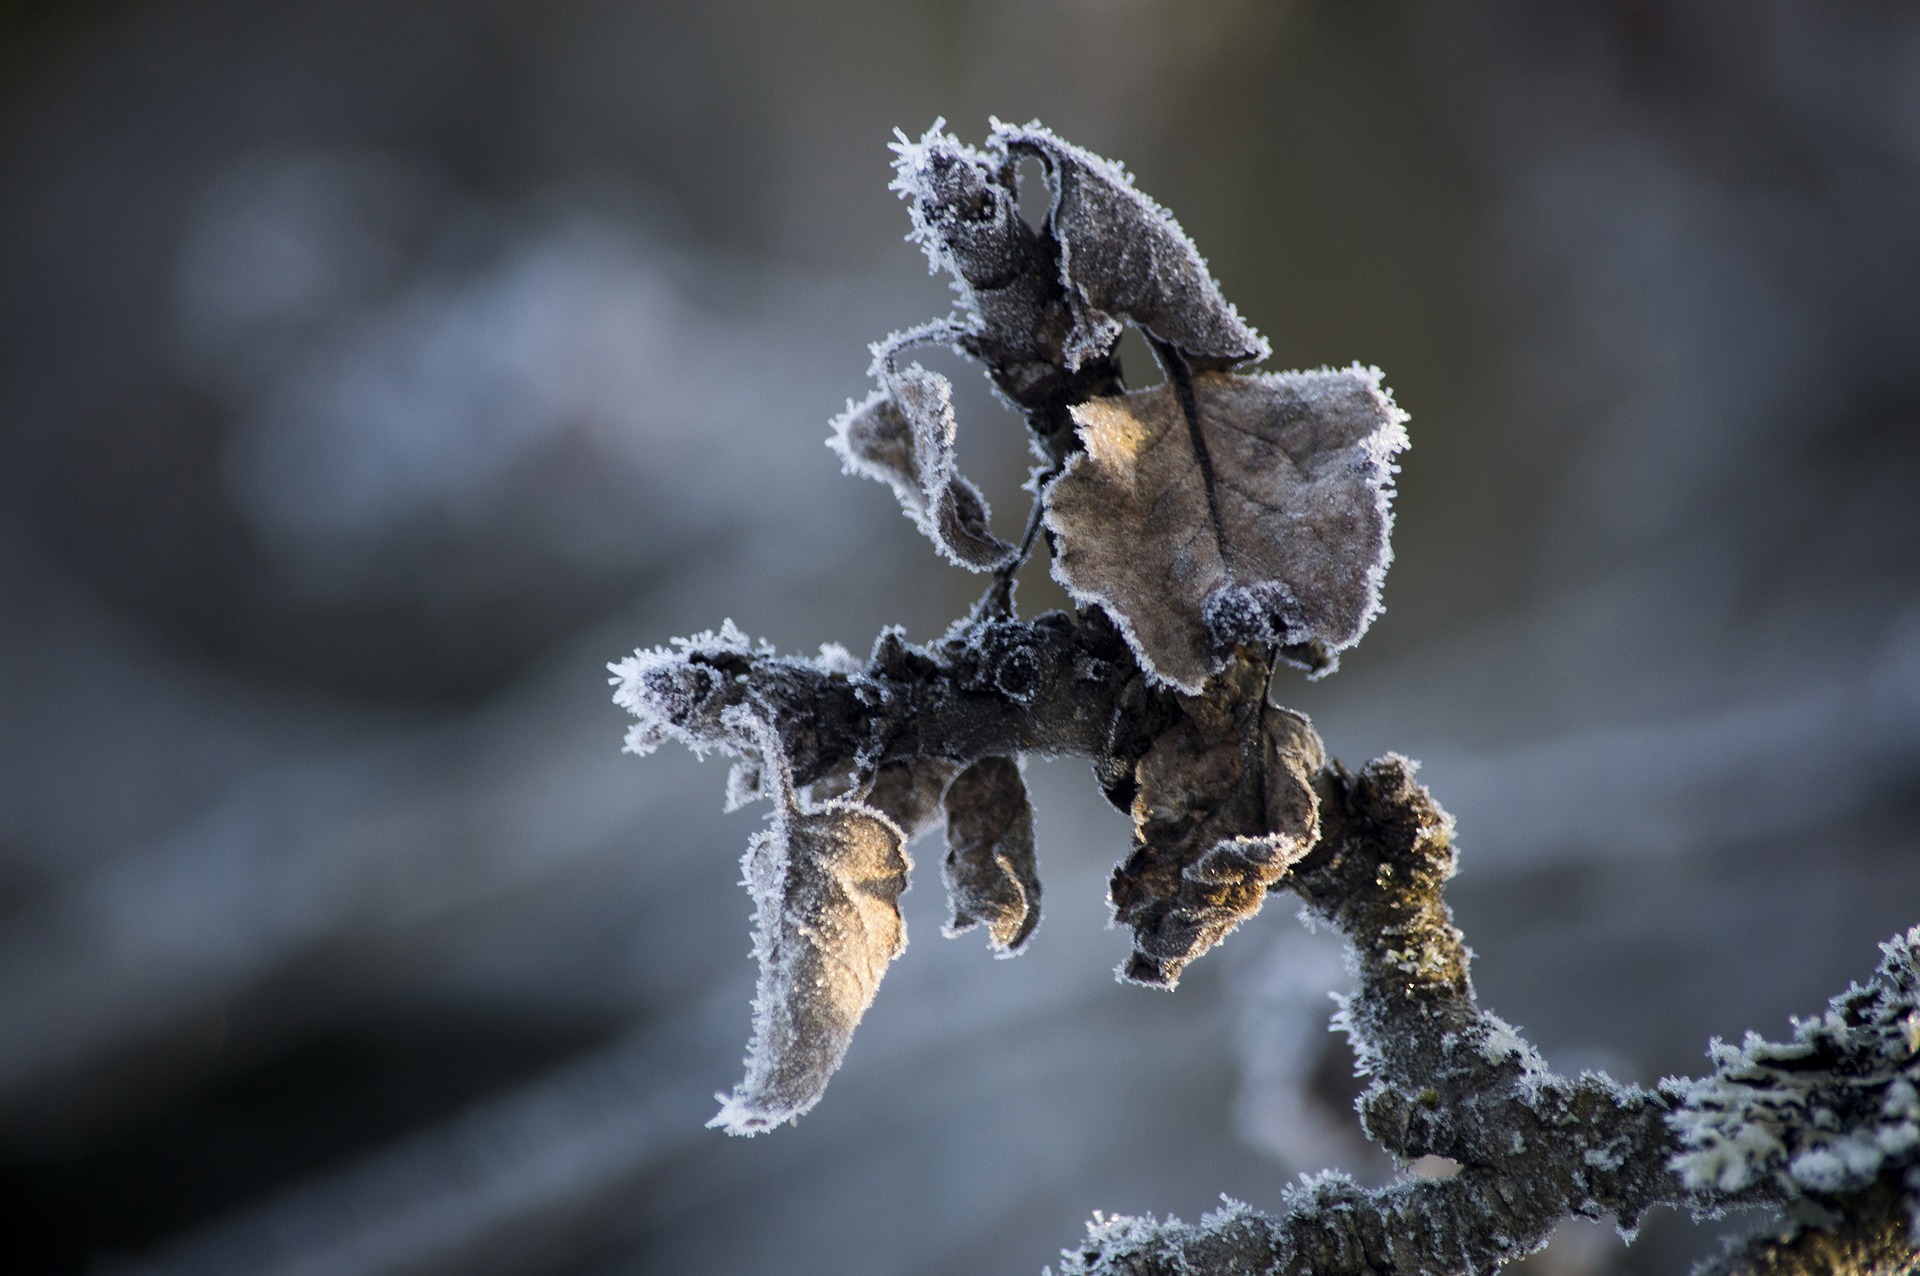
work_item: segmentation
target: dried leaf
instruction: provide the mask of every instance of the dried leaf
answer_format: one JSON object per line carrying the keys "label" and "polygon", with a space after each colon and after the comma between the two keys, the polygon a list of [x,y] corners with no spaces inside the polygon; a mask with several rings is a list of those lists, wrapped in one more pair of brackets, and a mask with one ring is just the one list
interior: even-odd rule
{"label": "dried leaf", "polygon": [[1196,420],[1190,422],[1171,383],[1073,408],[1084,447],[1045,493],[1046,521],[1057,542],[1052,572],[1080,603],[1099,603],[1122,630],[1150,676],[1194,694],[1239,644],[1280,647],[1286,657],[1321,673],[1337,665],[1336,653],[1356,643],[1379,610],[1379,592],[1390,555],[1392,455],[1407,445],[1402,414],[1381,386],[1376,368],[1245,375],[1202,372],[1191,378]]}
{"label": "dried leaf", "polygon": [[1021,128],[995,122],[990,147],[1034,154],[1044,161],[1054,191],[1048,226],[1059,245],[1062,279],[1074,310],[1074,329],[1063,345],[1068,369],[1075,369],[1088,358],[1110,351],[1122,333],[1121,318],[1129,319],[1182,352],[1198,367],[1222,367],[1268,356],[1270,347],[1228,304],[1190,238],[1167,211],[1136,189],[1123,167],[1064,141],[1036,122]]}
{"label": "dried leaf", "polygon": [[1269,886],[1312,847],[1318,837],[1318,804],[1310,780],[1324,764],[1317,737],[1305,717],[1267,703],[1256,666],[1240,666],[1236,676],[1215,684],[1205,696],[1186,702],[1186,718],[1162,734],[1136,767],[1133,854],[1114,872],[1110,890],[1117,920],[1134,930],[1135,951],[1119,972],[1123,979],[1172,988],[1185,965],[1259,910]]}
{"label": "dried leaf", "polygon": [[952,780],[945,795],[948,847],[943,869],[952,917],[945,930],[950,938],[985,923],[993,947],[1002,957],[1019,953],[1039,923],[1041,890],[1035,860],[1033,813],[1020,767],[1012,757],[986,757],[973,763]]}
{"label": "dried leaf", "polygon": [[745,1076],[709,1124],[733,1134],[751,1135],[793,1119],[816,1104],[847,1050],[855,1027],[873,1000],[888,963],[904,949],[906,936],[898,904],[910,868],[902,829],[878,809],[843,798],[804,808],[797,800],[783,749],[768,724],[735,711],[728,719],[761,743],[763,773],[775,787],[776,808],[769,828],[752,838],[742,864],[755,909],[754,953],[760,966]]}
{"label": "dried leaf", "polygon": [[890,764],[879,769],[864,802],[887,815],[898,824],[910,842],[938,825],[942,814],[942,798],[960,768],[952,762],[935,757]]}
{"label": "dried leaf", "polygon": [[955,470],[954,448],[956,428],[948,379],[914,364],[896,371],[879,368],[883,386],[835,419],[828,443],[842,458],[844,471],[890,484],[906,513],[950,560],[973,571],[992,571],[1010,560],[1016,549],[988,531],[989,508],[977,488]]}

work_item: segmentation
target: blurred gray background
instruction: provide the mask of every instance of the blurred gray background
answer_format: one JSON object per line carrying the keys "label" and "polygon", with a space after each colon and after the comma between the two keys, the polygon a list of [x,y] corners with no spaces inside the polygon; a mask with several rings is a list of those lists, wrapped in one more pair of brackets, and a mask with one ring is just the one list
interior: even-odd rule
{"label": "blurred gray background", "polygon": [[[7,6],[0,32],[0,1270],[26,1274],[1037,1273],[1096,1210],[1201,1213],[1223,1193],[1269,1208],[1300,1170],[1392,1171],[1356,1140],[1346,1047],[1324,1031],[1340,959],[1280,901],[1166,995],[1114,984],[1103,882],[1128,833],[1073,760],[1033,764],[1048,916],[1026,957],[994,963],[977,935],[943,941],[935,845],[907,902],[912,936],[822,1105],[793,1128],[745,1142],[701,1128],[740,1066],[752,977],[737,859],[760,814],[720,814],[724,772],[677,754],[623,757],[604,662],[728,618],[792,651],[838,640],[862,653],[885,622],[935,637],[980,583],[938,561],[880,486],[839,477],[825,421],[865,387],[866,341],[946,309],[885,186],[890,130],[1034,117],[1124,163],[1181,219],[1282,367],[1377,362],[1412,418],[1386,613],[1333,679],[1279,686],[1348,761],[1403,750],[1461,822],[1455,901],[1484,999],[1564,1065],[1646,1081],[1703,1067],[1706,1040],[1818,1010],[1920,909],[1920,11],[1908,3],[1652,0],[1427,5],[1291,0],[986,0],[976,3],[45,0]],[[961,454],[1011,534],[1024,510],[1021,427],[951,361],[960,388]],[[1537,1271],[1681,1271],[1713,1238],[1664,1213],[1629,1251],[1604,1227],[1568,1227]],[[1029,612],[1059,600],[1041,563],[1022,578]]]}

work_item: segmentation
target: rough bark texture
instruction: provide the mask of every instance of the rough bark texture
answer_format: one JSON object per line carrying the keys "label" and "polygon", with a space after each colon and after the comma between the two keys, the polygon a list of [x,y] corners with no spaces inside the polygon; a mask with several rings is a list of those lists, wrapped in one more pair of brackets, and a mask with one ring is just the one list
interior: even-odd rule
{"label": "rough bark texture", "polygon": [[[1803,1200],[1823,1217],[1785,1234],[1756,1236],[1711,1269],[1714,1273],[1893,1273],[1915,1271],[1913,1162],[1888,1167],[1867,1189],[1812,1201],[1765,1180],[1731,1191],[1691,1188],[1679,1174],[1682,1084],[1651,1092],[1589,1074],[1574,1081],[1551,1074],[1509,1026],[1475,1005],[1464,946],[1440,896],[1453,868],[1450,820],[1412,778],[1412,764],[1390,754],[1351,776],[1336,763],[1320,775],[1325,837],[1284,883],[1348,939],[1359,967],[1360,987],[1343,1014],[1358,1058],[1375,1079],[1360,1104],[1367,1134],[1405,1161],[1428,1153],[1451,1157],[1463,1167],[1451,1180],[1403,1182],[1371,1192],[1333,1174],[1295,1193],[1278,1217],[1234,1206],[1191,1226],[1136,1219],[1099,1220],[1080,1249],[1064,1254],[1063,1273],[1187,1276],[1192,1273],[1462,1273],[1491,1271],[1542,1246],[1561,1218],[1613,1216],[1626,1232],[1656,1203],[1702,1211]],[[1893,963],[1895,942],[1877,988],[1900,982]]]}
{"label": "rough bark texture", "polygon": [[[1413,778],[1413,764],[1392,754],[1353,772],[1332,761],[1310,772],[1318,829],[1309,849],[1272,877],[1350,941],[1361,980],[1341,1019],[1363,1068],[1375,1078],[1359,1105],[1367,1134],[1404,1161],[1433,1153],[1461,1163],[1458,1176],[1367,1190],[1336,1174],[1296,1193],[1278,1217],[1235,1208],[1190,1225],[1127,1219],[1097,1223],[1063,1273],[1486,1272],[1537,1249],[1566,1216],[1612,1217],[1629,1232],[1648,1208],[1662,1203],[1697,1211],[1809,1201],[1821,1218],[1789,1237],[1752,1240],[1726,1272],[1893,1272],[1911,1270],[1909,1148],[1865,1191],[1814,1195],[1763,1176],[1731,1189],[1684,1181],[1686,1097],[1705,1082],[1640,1089],[1590,1074],[1573,1080],[1550,1073],[1527,1042],[1474,1000],[1467,951],[1441,894],[1455,867],[1451,820]],[[1150,688],[1101,612],[976,622],[923,649],[888,632],[858,672],[831,671],[815,661],[730,651],[687,654],[705,696],[682,700],[677,725],[702,731],[739,704],[769,707],[803,780],[862,765],[885,769],[919,757],[963,763],[1025,751],[1093,756],[1098,774],[1148,775],[1156,747],[1206,757],[1187,743],[1209,714],[1206,701]],[[1176,868],[1149,872],[1130,857],[1116,873],[1115,901],[1125,918],[1135,882],[1141,899],[1173,907],[1199,876]],[[1301,809],[1277,804],[1259,820],[1252,805],[1236,806],[1239,835],[1301,838]],[[1265,662],[1243,657],[1223,680],[1222,705],[1263,705]],[[1298,716],[1267,708],[1256,716],[1285,722],[1293,739],[1281,756],[1296,760],[1318,755],[1319,740]],[[1920,1014],[1891,957],[1881,976],[1888,1016]],[[1802,1071],[1827,1068],[1841,1087],[1859,1070],[1846,1060],[1813,1060]],[[1136,777],[1130,801],[1138,811],[1145,788]]]}

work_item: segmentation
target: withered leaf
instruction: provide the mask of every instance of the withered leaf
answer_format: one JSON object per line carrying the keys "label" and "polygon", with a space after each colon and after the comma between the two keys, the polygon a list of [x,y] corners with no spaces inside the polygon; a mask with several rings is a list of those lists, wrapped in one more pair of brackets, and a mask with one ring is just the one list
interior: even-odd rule
{"label": "withered leaf", "polygon": [[1014,556],[1015,548],[988,531],[989,508],[978,489],[956,471],[954,451],[956,424],[951,399],[951,386],[945,377],[914,364],[898,370],[877,369],[883,385],[835,419],[828,443],[842,458],[844,471],[890,484],[905,512],[952,562],[975,571],[993,571]]}
{"label": "withered leaf", "polygon": [[893,763],[879,768],[864,803],[884,813],[900,826],[909,841],[929,831],[939,823],[942,812],[942,798],[960,767],[946,759],[935,757]]}
{"label": "withered leaf", "polygon": [[1135,950],[1118,973],[1133,982],[1172,987],[1186,965],[1259,910],[1268,888],[1314,845],[1319,831],[1318,804],[1311,781],[1324,762],[1318,738],[1304,717],[1267,703],[1257,666],[1241,666],[1202,696],[1183,703],[1187,716],[1163,733],[1136,767],[1133,852],[1114,872],[1110,889],[1116,920],[1133,929]]}
{"label": "withered leaf", "polygon": [[943,867],[951,916],[945,934],[953,937],[984,923],[992,946],[1003,957],[1020,952],[1039,923],[1041,890],[1035,859],[1033,812],[1020,768],[1015,759],[997,756],[980,759],[961,772],[947,788],[944,801],[947,817],[947,852]]}
{"label": "withered leaf", "polygon": [[755,909],[754,953],[760,965],[745,1076],[708,1124],[747,1136],[789,1121],[814,1106],[845,1055],[855,1027],[873,1000],[888,963],[905,948],[905,928],[898,905],[910,869],[903,830],[879,810],[846,798],[811,806],[799,804],[780,742],[765,723],[754,719],[745,725],[763,746],[763,770],[773,784],[776,807],[769,828],[752,838],[742,864]]}
{"label": "withered leaf", "polygon": [[1239,644],[1279,647],[1283,655],[1320,673],[1335,667],[1338,652],[1356,643],[1379,610],[1379,593],[1390,555],[1392,456],[1407,445],[1403,421],[1375,369],[1355,368],[1251,375],[1202,372],[1191,377],[1196,422],[1190,422],[1171,383],[1091,402],[1072,409],[1084,447],[1045,492],[1046,521],[1057,542],[1052,572],[1080,603],[1099,603],[1122,630],[1150,676],[1194,694]]}
{"label": "withered leaf", "polygon": [[990,144],[996,150],[1036,154],[1046,166],[1054,195],[1047,224],[1060,246],[1060,270],[1074,313],[1074,329],[1063,344],[1068,369],[1112,349],[1127,318],[1184,353],[1198,367],[1222,367],[1268,356],[1269,346],[1227,302],[1195,246],[1169,212],[1136,189],[1123,167],[1063,140],[1036,122],[1020,128],[995,122]]}

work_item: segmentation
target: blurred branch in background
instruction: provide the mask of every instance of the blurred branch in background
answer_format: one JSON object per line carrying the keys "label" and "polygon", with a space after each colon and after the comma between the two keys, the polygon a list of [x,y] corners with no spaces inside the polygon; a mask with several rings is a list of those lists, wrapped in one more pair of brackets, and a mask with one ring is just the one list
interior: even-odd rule
{"label": "blurred branch in background", "polygon": [[[889,980],[834,1091],[780,1146],[728,1147],[673,1125],[735,1077],[744,999],[750,976],[734,862],[747,824],[710,813],[719,776],[623,765],[600,674],[604,652],[734,619],[790,650],[858,639],[896,618],[925,640],[973,591],[905,546],[888,493],[846,486],[820,440],[858,377],[864,339],[940,304],[879,185],[892,127],[1037,116],[1132,167],[1180,216],[1282,367],[1378,361],[1422,428],[1404,475],[1389,611],[1336,678],[1291,692],[1341,756],[1407,751],[1465,829],[1452,899],[1477,950],[1480,993],[1566,1068],[1600,1061],[1631,1079],[1700,1070],[1708,1034],[1779,1030],[1864,970],[1920,897],[1914,830],[1920,518],[1919,26],[1898,6],[1680,2],[1471,7],[1101,3],[762,6],[128,3],[6,26],[0,102],[0,1120],[7,1270],[284,1270],[322,1254],[367,1272],[1037,1271],[1090,1208],[1200,1215],[1222,1191],[1269,1209],[1292,1173],[1343,1159],[1315,1130],[1352,1128],[1343,1046],[1324,1032],[1331,975],[1276,909],[1166,999],[1115,987],[1099,886],[1127,837],[1075,770],[1035,767],[1050,917],[1016,971],[965,945],[923,945]],[[1013,419],[964,463],[1002,514],[1018,509],[1027,459]],[[1716,1242],[1656,1214],[1634,1266],[1677,1271]],[[1570,1272],[1621,1266],[1619,1246],[1576,1233],[1534,1262]],[[939,927],[937,891],[905,899],[916,940]],[[969,420],[994,419],[983,384],[955,377]],[[1022,607],[1044,608],[1044,572],[1023,579]]]}

